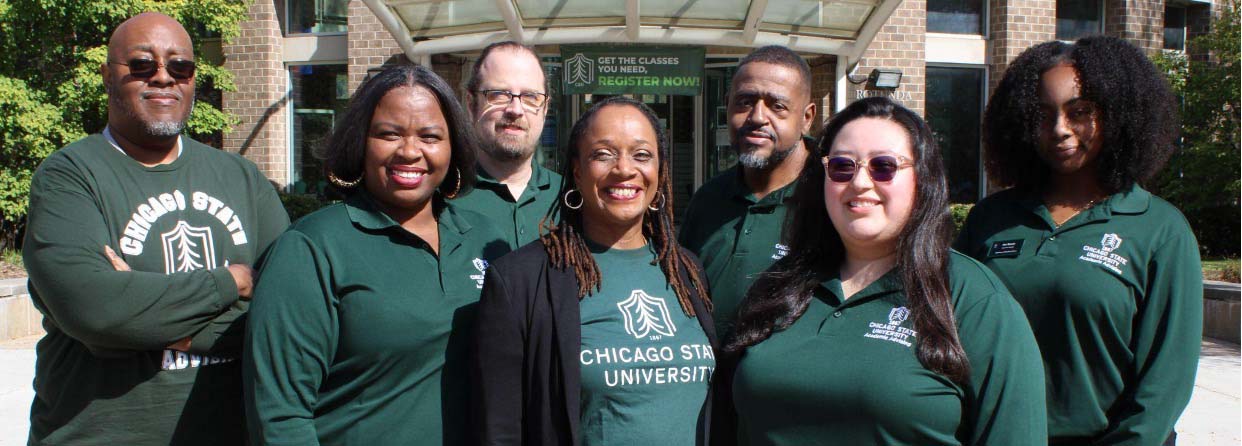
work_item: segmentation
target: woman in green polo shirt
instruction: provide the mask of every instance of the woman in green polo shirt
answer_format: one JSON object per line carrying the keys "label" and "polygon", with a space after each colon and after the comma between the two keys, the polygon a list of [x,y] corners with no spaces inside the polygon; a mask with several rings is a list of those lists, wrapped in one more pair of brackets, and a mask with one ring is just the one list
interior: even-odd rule
{"label": "woman in green polo shirt", "polygon": [[1191,395],[1200,346],[1203,290],[1197,243],[1185,219],[1177,209],[1137,185],[1157,173],[1176,145],[1178,104],[1162,75],[1141,50],[1119,38],[1088,37],[1071,44],[1054,41],[1030,47],[1012,63],[989,103],[984,120],[984,153],[990,180],[1008,188],[976,204],[954,246],[988,266],[1006,284],[1030,320],[1046,366],[1050,443],[1072,445],[1172,445],[1171,430]]}
{"label": "woman in green polo shirt", "polygon": [[982,445],[1029,446],[1046,444],[1043,381],[1039,354],[1027,322],[1001,283],[978,262],[949,250],[950,222],[945,174],[939,150],[927,125],[914,113],[886,98],[868,98],[852,103],[829,121],[814,157],[800,174],[785,232],[791,249],[756,281],[740,309],[735,332],[724,350],[736,356],[731,397],[737,420],[719,417],[713,422],[735,428],[737,442],[747,445]]}
{"label": "woman in green polo shirt", "polygon": [[474,150],[470,121],[447,83],[425,67],[398,64],[368,79],[354,96],[326,148],[325,169],[332,185],[348,197],[343,201],[302,218],[277,240],[263,262],[250,311],[243,368],[247,419],[252,443],[266,445],[352,444],[459,445],[467,442],[467,355],[473,308],[482,287],[482,270],[506,249],[503,236],[488,229],[483,217],[456,210],[445,200],[467,191],[473,182]]}
{"label": "woman in green polo shirt", "polygon": [[644,104],[625,97],[613,97],[598,103],[575,123],[566,149],[561,200],[549,213],[562,218],[535,241],[498,260],[488,271],[479,310],[473,378],[477,397],[475,423],[485,444],[568,445],[655,445],[692,446],[706,443],[709,386],[715,367],[713,324],[701,269],[692,255],[677,244],[673,225],[669,146],[657,117]]}

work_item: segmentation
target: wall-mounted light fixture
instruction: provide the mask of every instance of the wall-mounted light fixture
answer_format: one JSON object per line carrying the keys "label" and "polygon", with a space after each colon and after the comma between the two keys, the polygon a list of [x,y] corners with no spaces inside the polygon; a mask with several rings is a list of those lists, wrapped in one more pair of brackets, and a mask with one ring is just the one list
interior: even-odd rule
{"label": "wall-mounted light fixture", "polygon": [[900,87],[902,76],[902,72],[896,69],[876,68],[870,74],[867,79],[867,89],[895,90]]}

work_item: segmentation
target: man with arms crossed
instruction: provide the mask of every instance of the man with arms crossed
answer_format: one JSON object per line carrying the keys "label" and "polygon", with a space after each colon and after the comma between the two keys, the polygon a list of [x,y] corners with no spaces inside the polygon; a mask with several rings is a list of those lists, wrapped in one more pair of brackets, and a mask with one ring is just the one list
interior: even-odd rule
{"label": "man with arms crossed", "polygon": [[561,177],[533,161],[550,103],[541,62],[532,49],[512,41],[493,43],[485,48],[473,67],[473,73],[467,85],[469,92],[468,109],[474,119],[482,150],[478,155],[478,180],[473,192],[453,202],[459,206],[485,215],[500,228],[511,248],[515,249],[539,238],[538,224],[558,197]]}
{"label": "man with arms crossed", "polygon": [[38,343],[29,444],[124,445],[243,444],[245,435],[240,378],[240,353],[244,314],[255,277],[251,266],[271,241],[288,225],[288,218],[271,184],[250,161],[180,136],[195,101],[194,55],[189,35],[176,20],[158,13],[143,13],[124,22],[113,32],[101,71],[108,95],[108,126],[102,131],[62,148],[42,163],[33,179],[24,254],[34,304],[43,314],[47,335]]}
{"label": "man with arms crossed", "polygon": [[815,104],[811,101],[810,70],[806,62],[794,52],[782,46],[765,46],[755,50],[741,60],[732,81],[727,108],[731,144],[738,152],[738,164],[704,184],[693,197],[679,235],[680,243],[698,255],[708,276],[718,336],[725,340],[731,332],[736,310],[757,275],[786,253],[788,248],[781,244],[781,231],[786,213],[785,201],[792,196],[795,181],[813,149],[803,136],[809,131],[815,116]]}

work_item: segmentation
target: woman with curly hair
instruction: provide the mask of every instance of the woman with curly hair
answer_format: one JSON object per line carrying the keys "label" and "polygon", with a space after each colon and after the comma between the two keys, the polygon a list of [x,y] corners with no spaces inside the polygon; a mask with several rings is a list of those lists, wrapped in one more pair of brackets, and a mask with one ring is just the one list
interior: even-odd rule
{"label": "woman with curly hair", "polygon": [[477,394],[474,423],[486,445],[706,445],[709,385],[715,366],[713,321],[702,270],[695,258],[675,241],[668,141],[655,114],[642,103],[619,95],[597,103],[574,124],[565,152],[561,199],[548,213],[561,219],[550,227],[545,216],[541,238],[496,261],[487,271],[479,312],[473,377]]}
{"label": "woman with curly hair", "polygon": [[1163,77],[1139,49],[1120,39],[1095,35],[1073,43],[1047,42],[1027,49],[1008,70],[985,111],[983,130],[985,163],[991,180],[1010,188],[990,196],[974,207],[954,247],[986,264],[1001,278],[1026,312],[1045,362],[1050,444],[1074,445],[1157,445],[1164,444],[1191,395],[1198,356],[1202,322],[1202,282],[1197,242],[1180,211],[1138,185],[1158,172],[1175,147],[1177,103]]}
{"label": "woman with curly hair", "polygon": [[911,111],[886,98],[867,98],[850,104],[829,121],[812,162],[805,165],[796,184],[785,230],[791,251],[757,279],[740,308],[734,334],[725,349],[737,367],[722,367],[720,396],[731,397],[737,422],[722,408],[712,423],[723,428],[716,439],[735,439],[745,445],[981,445],[1046,446],[1042,372],[1035,341],[1019,307],[996,277],[978,262],[949,249],[951,227],[946,180],[940,152],[926,123]]}

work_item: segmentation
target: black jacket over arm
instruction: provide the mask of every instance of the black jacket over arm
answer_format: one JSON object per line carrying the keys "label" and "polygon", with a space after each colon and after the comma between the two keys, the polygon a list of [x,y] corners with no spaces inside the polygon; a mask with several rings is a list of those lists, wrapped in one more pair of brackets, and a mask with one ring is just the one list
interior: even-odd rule
{"label": "black jacket over arm", "polygon": [[[577,359],[581,348],[580,315],[577,279],[572,271],[553,268],[541,242],[537,240],[495,261],[487,270],[477,317],[476,340],[471,367],[475,400],[472,405],[474,427],[482,445],[577,445],[580,414],[580,365]],[[712,319],[701,296],[692,292],[691,300],[698,320],[714,348],[718,346]],[[710,414],[706,415],[701,435],[705,437],[710,430]],[[695,265],[702,277],[702,269],[695,260]],[[711,408],[711,393],[705,407]],[[684,270],[682,280],[689,283]],[[621,280],[605,276],[604,280]]]}

